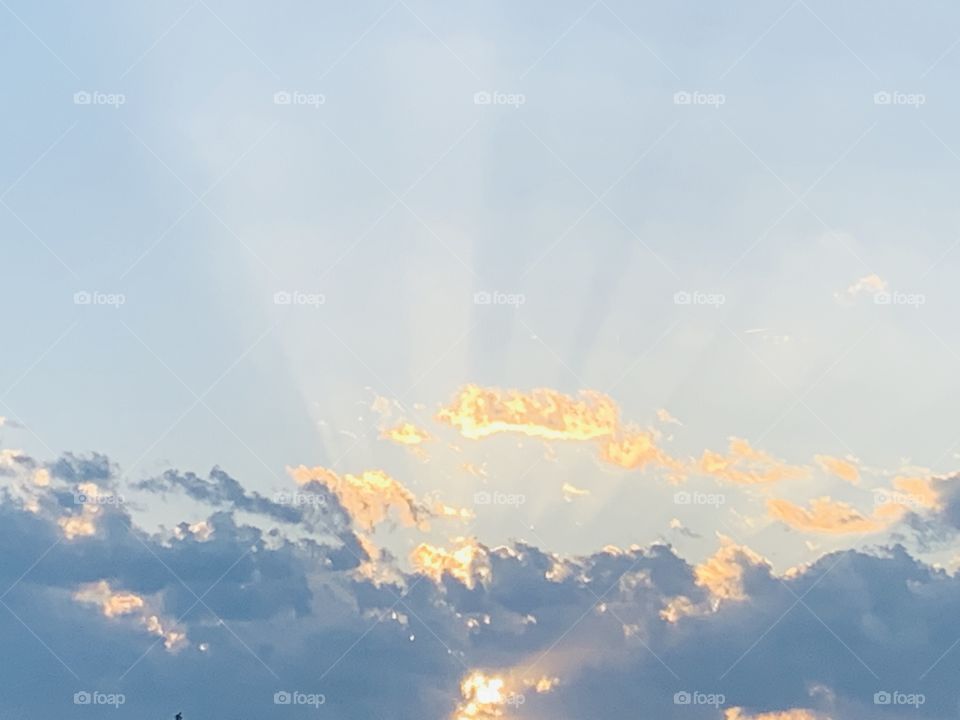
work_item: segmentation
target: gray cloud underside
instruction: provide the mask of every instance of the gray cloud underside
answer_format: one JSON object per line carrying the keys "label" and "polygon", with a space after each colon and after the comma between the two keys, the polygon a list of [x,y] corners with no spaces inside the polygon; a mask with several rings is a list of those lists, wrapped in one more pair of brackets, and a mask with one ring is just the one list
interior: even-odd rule
{"label": "gray cloud underside", "polygon": [[[744,583],[748,600],[721,604],[716,612],[670,624],[658,615],[669,599],[682,594],[699,603],[709,599],[694,581],[693,568],[667,545],[562,560],[568,571],[560,582],[544,576],[558,561],[546,551],[517,541],[513,548],[490,550],[492,580],[470,589],[448,575],[440,583],[406,572],[396,584],[375,585],[354,572],[365,556],[334,497],[325,520],[305,518],[252,492],[218,468],[205,479],[172,471],[141,484],[141,489],[183,493],[211,507],[211,539],[145,533],[122,507],[104,508],[95,536],[66,541],[54,519],[70,508],[65,493],[51,492],[37,513],[29,512],[5,487],[0,504],[0,539],[6,555],[0,567],[0,630],[6,659],[0,685],[0,717],[48,719],[78,716],[72,693],[84,689],[125,693],[128,702],[119,710],[80,709],[112,718],[167,717],[182,709],[187,719],[308,717],[416,720],[448,718],[456,705],[460,678],[473,668],[530,668],[530,676],[557,675],[561,683],[550,694],[528,694],[517,718],[721,718],[721,709],[673,705],[677,690],[723,693],[727,703],[760,712],[799,707],[815,708],[837,719],[957,717],[960,650],[950,648],[960,636],[960,581],[917,560],[900,547],[832,553],[791,578],[776,578],[763,566],[747,566]],[[107,618],[71,597],[78,585],[106,579],[113,588],[162,599],[162,613],[186,630],[191,646],[174,655],[136,624]],[[58,480],[117,487],[116,473],[106,458],[66,456],[46,467]],[[273,693],[283,689],[325,694],[326,704],[319,710],[273,705]],[[873,705],[873,693],[883,689],[925,693],[926,703],[918,709]],[[283,529],[292,523],[325,528],[308,538],[290,539]],[[239,524],[236,512],[257,513],[272,528]],[[488,616],[490,621],[468,629],[466,619]],[[21,457],[23,469],[40,466],[33,458]]]}

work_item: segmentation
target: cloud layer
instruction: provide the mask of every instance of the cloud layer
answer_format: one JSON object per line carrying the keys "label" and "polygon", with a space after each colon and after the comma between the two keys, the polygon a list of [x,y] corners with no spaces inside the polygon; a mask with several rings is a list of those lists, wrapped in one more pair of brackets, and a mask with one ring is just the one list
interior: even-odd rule
{"label": "cloud layer", "polygon": [[[468,536],[442,546],[420,541],[408,559],[375,550],[371,539],[391,516],[415,542],[425,519],[442,515],[384,472],[339,475],[323,468],[292,468],[291,492],[316,492],[323,502],[292,504],[249,492],[222,468],[205,477],[171,470],[126,489],[107,457],[68,455],[48,463],[10,452],[0,505],[0,533],[7,557],[0,570],[4,592],[0,624],[15,662],[7,666],[0,708],[5,716],[72,717],[74,692],[122,693],[126,702],[114,717],[167,716],[184,708],[186,717],[299,717],[317,711],[339,718],[475,718],[636,717],[638,707],[649,717],[778,720],[950,717],[959,699],[949,679],[960,667],[960,656],[950,646],[960,635],[960,579],[915,559],[900,546],[832,553],[782,576],[755,550],[723,538],[715,555],[693,566],[668,545],[605,549],[582,557],[563,557],[524,542],[494,548]],[[208,513],[203,521],[150,532],[139,526],[124,492],[183,493]],[[923,694],[922,706],[876,705],[873,696],[883,692]],[[951,502],[925,521],[949,533]],[[91,532],[69,533],[61,520],[91,517]],[[953,497],[954,480],[937,480],[943,497]]]}

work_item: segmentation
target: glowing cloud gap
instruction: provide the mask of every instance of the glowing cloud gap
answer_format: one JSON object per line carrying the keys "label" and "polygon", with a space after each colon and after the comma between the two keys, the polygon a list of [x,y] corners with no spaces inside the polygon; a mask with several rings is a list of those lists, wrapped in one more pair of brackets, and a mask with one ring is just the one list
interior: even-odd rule
{"label": "glowing cloud gap", "polygon": [[495,674],[478,670],[472,672],[461,681],[461,691],[462,701],[450,720],[490,720],[505,716],[505,708],[510,707],[515,709],[525,704],[524,690],[530,690],[538,694],[550,692],[558,682],[558,678],[544,676],[538,679],[513,679],[509,673]]}

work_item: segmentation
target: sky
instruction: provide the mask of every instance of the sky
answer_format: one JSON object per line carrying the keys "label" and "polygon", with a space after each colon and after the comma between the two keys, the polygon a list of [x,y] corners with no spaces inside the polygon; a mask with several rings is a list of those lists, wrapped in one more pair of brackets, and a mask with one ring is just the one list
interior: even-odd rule
{"label": "sky", "polygon": [[6,100],[0,119],[0,226],[4,331],[0,360],[0,628],[8,659],[0,679],[0,720],[90,717],[484,720],[536,718],[838,720],[960,717],[960,575],[960,431],[956,430],[958,217],[960,12],[952,3],[766,2],[637,4],[614,0],[495,2],[232,3],[210,0],[85,5],[0,0],[0,69]]}

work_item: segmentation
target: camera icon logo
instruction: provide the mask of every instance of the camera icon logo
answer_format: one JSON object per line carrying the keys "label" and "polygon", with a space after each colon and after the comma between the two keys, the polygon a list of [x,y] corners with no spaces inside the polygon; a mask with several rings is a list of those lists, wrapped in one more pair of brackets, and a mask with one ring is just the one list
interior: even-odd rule
{"label": "camera icon logo", "polygon": [[691,704],[692,698],[691,694],[686,691],[680,691],[676,693],[675,692],[673,700],[675,705],[687,705]]}
{"label": "camera icon logo", "polygon": [[292,703],[292,696],[290,692],[284,691],[279,691],[274,694],[274,704],[279,705],[288,705]]}
{"label": "camera icon logo", "polygon": [[290,305],[292,302],[292,293],[285,291],[279,291],[274,293],[273,300],[276,305]]}
{"label": "camera icon logo", "polygon": [[88,705],[91,703],[92,699],[91,693],[87,691],[81,691],[74,693],[73,698],[74,704],[79,705]]}
{"label": "camera icon logo", "polygon": [[874,103],[878,105],[890,105],[893,99],[891,93],[887,91],[879,91],[873,94]]}
{"label": "camera icon logo", "polygon": [[474,104],[479,105],[490,105],[492,102],[492,94],[487,91],[478,91],[473,95]]}
{"label": "camera icon logo", "polygon": [[73,94],[73,100],[74,104],[79,105],[88,105],[92,103],[92,93],[85,91],[78,91]]}
{"label": "camera icon logo", "polygon": [[279,105],[290,105],[292,101],[292,96],[290,92],[286,91],[279,91],[273,94],[273,100],[274,104]]}
{"label": "camera icon logo", "polygon": [[490,493],[486,491],[480,491],[475,493],[473,498],[475,504],[480,505],[487,505],[491,504],[492,499]]}
{"label": "camera icon logo", "polygon": [[673,100],[674,104],[679,105],[688,105],[692,103],[692,94],[687,91],[679,91],[673,94]]}
{"label": "camera icon logo", "polygon": [[874,704],[879,705],[889,705],[892,701],[892,697],[890,693],[886,691],[880,691],[874,694]]}
{"label": "camera icon logo", "polygon": [[92,296],[90,292],[86,291],[79,291],[73,294],[73,300],[74,304],[79,305],[87,305],[91,304],[92,300]]}

